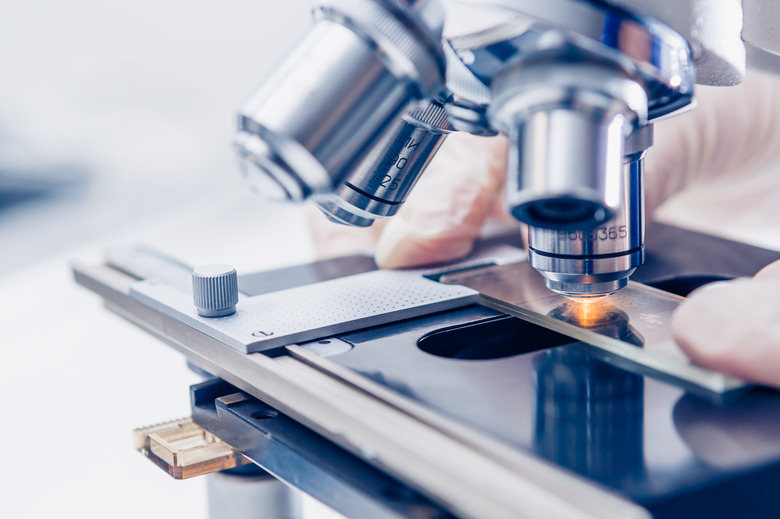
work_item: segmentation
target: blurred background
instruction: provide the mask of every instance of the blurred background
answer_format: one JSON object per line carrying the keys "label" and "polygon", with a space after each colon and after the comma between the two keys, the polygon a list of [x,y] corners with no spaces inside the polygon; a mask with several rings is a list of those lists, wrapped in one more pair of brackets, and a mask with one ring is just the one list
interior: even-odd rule
{"label": "blurred background", "polygon": [[[131,429],[189,414],[188,386],[198,381],[179,354],[101,308],[99,298],[74,284],[69,265],[72,259],[99,261],[102,250],[115,244],[144,243],[193,264],[227,262],[244,272],[311,261],[315,255],[302,207],[270,204],[253,197],[243,184],[231,148],[235,110],[309,25],[310,0],[263,1],[147,0],[124,1],[72,0],[0,1],[0,390],[3,400],[2,441],[4,468],[0,474],[0,517],[207,517],[204,479],[174,481],[132,450]],[[660,212],[664,220],[780,249],[780,217],[751,216],[723,205],[735,192],[730,188],[674,197]],[[745,181],[739,189],[753,193],[774,216],[780,208],[762,183]],[[328,511],[306,501],[307,517],[333,516]]]}
{"label": "blurred background", "polygon": [[[5,454],[0,480],[0,517],[207,517],[204,478],[175,482],[132,449],[131,429],[189,414],[188,386],[198,380],[180,355],[101,308],[99,298],[74,284],[68,263],[74,258],[97,261],[105,247],[123,243],[146,243],[192,263],[230,262],[240,270],[256,270],[312,260],[313,252],[301,207],[268,205],[250,194],[241,180],[231,147],[236,109],[309,24],[309,0],[274,2],[179,0],[98,1],[94,0],[33,0],[22,2],[0,2],[0,389],[4,403],[0,436]],[[307,517],[328,517],[326,510],[306,502]]]}

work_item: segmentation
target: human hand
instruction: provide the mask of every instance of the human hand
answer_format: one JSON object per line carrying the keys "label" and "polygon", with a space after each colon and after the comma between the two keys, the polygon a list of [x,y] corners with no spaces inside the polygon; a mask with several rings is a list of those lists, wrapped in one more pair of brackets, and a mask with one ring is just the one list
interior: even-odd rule
{"label": "human hand", "polygon": [[502,193],[506,169],[507,140],[503,137],[477,137],[457,132],[448,137],[396,216],[376,222],[372,227],[365,229],[349,228],[326,221],[318,211],[312,211],[310,221],[316,246],[321,256],[333,256],[362,252],[374,253],[377,264],[383,268],[401,268],[447,261],[468,255],[487,219],[502,219],[517,224],[502,208]]}
{"label": "human hand", "polygon": [[[647,214],[651,215],[667,199],[674,196],[678,206],[704,214],[720,225],[750,215],[764,222],[774,220],[780,228],[780,180],[780,78],[752,72],[741,86],[728,88],[700,87],[698,108],[656,124],[655,144],[647,154],[645,181]],[[465,255],[470,251],[485,221],[492,218],[512,221],[502,208],[504,178],[506,174],[506,141],[503,137],[485,138],[456,134],[449,137],[404,205],[393,219],[367,230],[338,228],[319,217],[313,222],[320,252],[327,255],[374,251],[377,263],[384,268],[397,268],[451,260]],[[730,303],[714,289],[697,294],[680,309],[674,320],[675,335],[686,352],[699,363],[730,373],[780,387],[780,299],[767,300],[775,282],[771,273],[758,276],[753,280],[734,282],[741,298],[747,289],[763,309],[760,314],[750,309],[752,305]],[[751,327],[737,326],[713,345],[713,354],[707,355],[707,337],[697,335],[704,319],[713,319],[718,305],[723,305],[721,312],[734,311],[732,319],[720,321],[723,327],[737,321],[757,325],[755,316],[769,317],[767,312],[775,312],[774,331],[770,331],[770,320],[762,325],[765,336],[750,349],[739,350],[735,345]],[[760,358],[775,358],[762,364]],[[668,222],[670,212],[662,210]],[[768,366],[774,366],[774,379]],[[753,315],[739,317],[743,311]],[[768,351],[773,340],[774,350]]]}
{"label": "human hand", "polygon": [[[656,123],[655,144],[648,152],[645,167],[646,212],[649,216],[670,196],[683,192],[687,197],[682,205],[702,213],[702,196],[717,201],[717,208],[726,207],[729,220],[741,215],[760,213],[780,220],[780,206],[773,195],[780,195],[780,181],[774,171],[780,164],[780,78],[760,73],[750,73],[743,85],[728,88],[699,87],[698,106],[693,111]],[[381,220],[368,229],[352,229],[328,222],[317,211],[312,211],[311,221],[318,250],[322,256],[341,255],[352,252],[374,252],[379,265],[386,268],[399,268],[456,259],[469,253],[486,219],[498,219],[517,224],[502,208],[503,189],[506,172],[506,140],[502,137],[486,138],[457,133],[448,138],[397,215],[389,220]],[[690,203],[690,195],[701,194]]]}
{"label": "human hand", "polygon": [[776,261],[763,269],[752,278],[713,283],[695,291],[680,306],[673,316],[672,327],[674,339],[683,351],[698,364],[748,380],[780,388],[780,261]]}

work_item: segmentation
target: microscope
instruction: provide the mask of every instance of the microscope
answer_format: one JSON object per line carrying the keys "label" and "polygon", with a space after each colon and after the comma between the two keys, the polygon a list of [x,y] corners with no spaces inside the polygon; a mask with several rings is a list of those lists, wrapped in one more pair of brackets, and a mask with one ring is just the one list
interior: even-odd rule
{"label": "microscope", "polygon": [[245,177],[260,195],[291,200],[312,199],[331,221],[361,228],[395,214],[447,135],[455,130],[482,135],[504,134],[510,141],[505,204],[508,212],[529,226],[529,262],[544,278],[549,289],[572,297],[597,296],[619,291],[643,260],[644,240],[642,165],[645,152],[652,144],[653,122],[693,107],[695,83],[726,85],[738,84],[744,75],[745,49],[740,33],[738,2],[591,2],[558,0],[550,2],[520,1],[461,2],[503,12],[503,22],[478,32],[441,40],[445,13],[433,2],[337,2],[315,9],[313,28],[239,112],[236,145]]}
{"label": "microscope", "polygon": [[[370,257],[353,256],[240,276],[228,265],[192,266],[139,246],[108,251],[104,265],[74,265],[77,281],[102,296],[109,308],[182,352],[205,381],[191,388],[193,418],[138,430],[137,449],[177,478],[207,473],[286,482],[351,517],[687,517],[692,515],[771,517],[780,504],[773,489],[780,480],[779,393],[695,365],[676,348],[668,325],[673,311],[691,290],[711,281],[752,274],[779,257],[779,253],[657,224],[645,232],[643,161],[653,142],[653,123],[695,107],[694,84],[729,86],[741,83],[747,65],[780,72],[779,10],[771,0],[456,0],[332,0],[314,8],[312,27],[240,109],[235,145],[243,175],[253,190],[265,198],[297,202],[311,200],[330,221],[361,228],[395,215],[449,134],[461,131],[485,138],[502,133],[508,140],[505,210],[528,227],[527,244],[515,235],[479,245],[474,255],[452,263],[398,271],[378,270]],[[444,37],[445,20],[459,11],[490,13],[494,22],[473,31]],[[295,514],[259,490],[247,498],[255,514],[289,518]],[[228,485],[211,499],[226,508],[237,502]],[[745,455],[714,464],[717,454],[741,449]],[[762,450],[754,456],[749,444],[758,437]]]}

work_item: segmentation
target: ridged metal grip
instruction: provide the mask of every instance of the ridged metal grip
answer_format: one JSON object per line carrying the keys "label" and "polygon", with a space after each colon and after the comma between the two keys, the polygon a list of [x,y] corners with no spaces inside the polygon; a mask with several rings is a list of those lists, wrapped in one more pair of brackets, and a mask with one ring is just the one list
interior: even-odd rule
{"label": "ridged metal grip", "polygon": [[382,137],[398,118],[419,102],[431,99],[442,90],[445,78],[445,59],[440,44],[444,14],[435,0],[327,0],[327,4],[314,10],[314,24],[290,54],[287,60],[266,78],[263,84],[241,108],[238,119],[239,131],[235,144],[245,178],[259,195],[275,199],[301,201],[309,197],[332,194],[381,141]]}
{"label": "ridged metal grip", "polygon": [[395,215],[449,133],[453,130],[442,104],[437,101],[430,101],[414,108],[398,119],[384,135],[369,157],[360,164],[333,193],[311,197],[318,207],[332,221],[349,226],[366,227],[371,225],[378,219]]}
{"label": "ridged metal grip", "polygon": [[217,264],[201,266],[194,269],[192,274],[193,300],[199,315],[206,317],[219,317],[234,313],[238,302],[238,295],[237,272],[232,266],[228,265]]}

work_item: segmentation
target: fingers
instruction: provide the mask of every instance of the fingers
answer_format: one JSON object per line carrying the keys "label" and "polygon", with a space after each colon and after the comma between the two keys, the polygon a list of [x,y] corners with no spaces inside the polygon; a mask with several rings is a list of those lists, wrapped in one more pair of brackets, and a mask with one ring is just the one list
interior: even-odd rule
{"label": "fingers", "polygon": [[678,309],[673,316],[672,327],[673,336],[682,350],[698,364],[751,381],[780,388],[780,296],[780,261],[763,270],[763,274],[753,279],[744,279],[707,286],[694,292]]}
{"label": "fingers", "polygon": [[377,263],[384,268],[399,268],[441,262],[461,257],[470,252],[485,220],[495,209],[495,205],[499,200],[506,169],[506,141],[503,137],[486,138],[457,133],[448,137],[398,214],[388,222],[377,244],[376,253]]}
{"label": "fingers", "polygon": [[649,215],[666,199],[690,185],[714,184],[729,178],[738,182],[743,180],[746,173],[778,158],[780,151],[776,144],[780,138],[780,78],[766,74],[750,71],[742,85],[728,88],[716,87],[697,87],[698,106],[690,112],[656,123],[655,144],[647,153],[645,182],[647,211]]}

